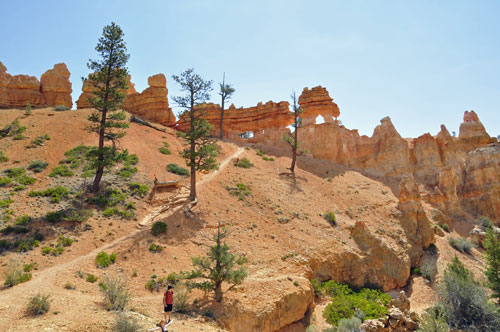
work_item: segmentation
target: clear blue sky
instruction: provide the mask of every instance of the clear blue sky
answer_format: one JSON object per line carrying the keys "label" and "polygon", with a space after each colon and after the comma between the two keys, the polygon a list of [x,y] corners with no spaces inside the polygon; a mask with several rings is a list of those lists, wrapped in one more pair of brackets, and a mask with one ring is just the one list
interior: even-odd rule
{"label": "clear blue sky", "polygon": [[[341,119],[348,128],[358,128],[362,134],[371,134],[381,118],[388,115],[403,136],[415,137],[426,132],[437,133],[442,122],[450,131],[457,131],[465,110],[475,109],[491,136],[500,134],[500,1],[296,1],[292,0],[204,1],[200,0],[164,1],[33,1],[0,0],[2,19],[0,34],[0,59],[12,74],[29,74],[38,76],[58,62],[66,62],[71,73],[74,102],[81,91],[81,77],[88,75],[87,60],[96,56],[94,48],[104,26],[112,21],[122,26],[130,55],[129,68],[138,92],[147,87],[147,76],[158,73],[166,74],[170,97],[179,92],[170,77],[191,66],[206,79],[220,80],[224,71],[228,82],[233,83],[236,89],[233,101],[237,106],[252,106],[259,102],[288,100],[291,90],[301,91],[306,86],[324,85],[341,109]],[[213,101],[218,102],[217,95],[213,92]]]}

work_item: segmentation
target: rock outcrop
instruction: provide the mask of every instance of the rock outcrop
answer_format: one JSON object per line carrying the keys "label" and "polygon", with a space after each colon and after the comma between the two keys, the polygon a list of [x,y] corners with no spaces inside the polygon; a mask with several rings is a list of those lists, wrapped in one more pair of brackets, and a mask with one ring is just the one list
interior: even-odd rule
{"label": "rock outcrop", "polygon": [[480,121],[476,113],[473,110],[469,111],[465,111],[463,120],[464,122],[460,125],[459,136],[460,142],[464,145],[466,150],[470,150],[482,146],[491,142],[491,138],[486,132],[484,127]]}
{"label": "rock outcrop", "polygon": [[303,113],[300,115],[303,125],[314,124],[317,116],[321,115],[324,119],[325,123],[330,123],[334,122],[333,118],[336,118],[341,114],[338,105],[334,103],[327,90],[320,85],[309,90],[306,86],[303,91],[298,100],[299,105],[303,109]]}
{"label": "rock outcrop", "polygon": [[70,75],[69,71],[64,63],[61,63],[54,65],[53,69],[47,71],[41,76],[40,83],[40,90],[45,99],[46,104],[52,106],[63,105],[69,108],[72,108],[72,99],[71,95],[72,91],[72,85],[69,79]]}
{"label": "rock outcrop", "polygon": [[[84,80],[83,83],[82,88],[82,92],[79,98],[76,102],[77,108],[78,109],[92,108],[93,106],[89,103],[88,99],[92,97],[92,92],[93,90],[91,84],[87,81],[89,80]],[[125,95],[131,94],[136,92],[134,84],[131,81],[131,77],[132,76],[128,75],[127,80],[128,85],[128,89],[125,93],[127,94]]]}
{"label": "rock outcrop", "polygon": [[29,103],[34,106],[41,106],[46,104],[45,99],[40,90],[40,83],[36,77],[25,75],[18,75],[12,76],[6,72],[6,68],[0,61],[0,108],[24,108]]}
{"label": "rock outcrop", "polygon": [[166,77],[162,74],[158,74],[148,78],[148,83],[149,87],[140,93],[128,91],[124,104],[124,109],[129,112],[138,116],[144,119],[156,122],[166,126],[171,126],[175,124],[176,120],[171,108],[169,108],[168,97],[167,99],[168,91],[166,85]]}
{"label": "rock outcrop", "polygon": [[[229,138],[239,138],[240,134],[252,132],[254,137],[253,141],[263,141],[269,139],[281,140],[282,133],[288,131],[286,127],[293,123],[293,119],[290,115],[289,108],[289,103],[284,101],[277,103],[270,101],[264,104],[260,103],[256,106],[247,108],[236,108],[233,104],[224,112],[223,125],[223,136]],[[197,110],[204,114],[203,118],[207,119],[214,128],[213,133],[216,136],[220,131],[220,120],[221,108],[219,105],[211,103],[205,103],[196,106]],[[181,116],[177,124],[177,129],[184,131],[188,130],[189,122]]]}
{"label": "rock outcrop", "polygon": [[[241,301],[227,299],[225,304],[220,313],[217,313],[217,319],[222,325],[226,329],[232,332],[273,332],[278,330],[302,319],[314,301],[314,294],[313,289],[309,281],[305,278],[301,277],[297,277],[294,284],[289,278],[282,276],[283,277],[265,278],[247,278],[244,287],[249,289],[242,290],[247,296]],[[269,292],[268,289],[273,289],[273,292]]]}

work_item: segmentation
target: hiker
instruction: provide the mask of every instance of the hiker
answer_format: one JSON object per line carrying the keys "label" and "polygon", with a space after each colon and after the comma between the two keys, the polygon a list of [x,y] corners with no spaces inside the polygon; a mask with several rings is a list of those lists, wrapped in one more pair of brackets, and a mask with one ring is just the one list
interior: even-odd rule
{"label": "hiker", "polygon": [[[171,286],[170,284],[164,294],[163,300],[164,308],[164,319],[168,324],[171,320],[171,314],[173,307],[173,295],[174,293],[172,284]],[[168,314],[168,321],[167,318],[167,312]]]}
{"label": "hiker", "polygon": [[159,326],[151,329],[145,330],[148,331],[155,331],[168,332],[167,327],[173,323],[173,320],[171,320],[167,325],[163,319],[158,325]]}

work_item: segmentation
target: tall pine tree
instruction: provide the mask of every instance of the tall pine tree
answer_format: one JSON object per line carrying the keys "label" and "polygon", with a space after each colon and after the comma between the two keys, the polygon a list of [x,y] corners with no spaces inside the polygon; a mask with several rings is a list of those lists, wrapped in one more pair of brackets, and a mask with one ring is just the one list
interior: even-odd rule
{"label": "tall pine tree", "polygon": [[[92,95],[89,99],[90,104],[95,108],[95,112],[90,115],[88,130],[98,134],[99,142],[95,158],[95,166],[96,171],[92,189],[94,193],[98,191],[105,167],[111,165],[116,157],[116,142],[126,134],[122,129],[129,127],[125,121],[126,115],[121,109],[124,100],[127,87],[127,80],[128,70],[125,66],[129,58],[124,40],[124,33],[119,26],[113,22],[105,27],[95,49],[100,57],[96,60],[90,59],[87,65],[92,72],[87,79],[92,88]],[[105,146],[105,141],[111,141],[113,146]]]}
{"label": "tall pine tree", "polygon": [[181,86],[181,90],[187,93],[183,96],[176,96],[172,99],[185,111],[179,115],[181,119],[189,123],[189,131],[180,134],[186,141],[187,146],[181,154],[190,168],[190,180],[191,184],[189,197],[191,201],[196,201],[197,197],[196,186],[196,171],[203,170],[208,171],[218,168],[218,163],[215,158],[218,150],[215,144],[216,140],[210,136],[213,126],[205,119],[203,119],[204,112],[194,106],[209,100],[209,93],[212,89],[212,81],[205,81],[192,69],[188,69],[178,76],[173,74],[172,78]]}
{"label": "tall pine tree", "polygon": [[226,84],[225,81],[225,72],[223,75],[223,79],[222,83],[219,83],[219,87],[220,89],[218,94],[221,96],[221,107],[220,128],[220,138],[224,137],[223,136],[223,119],[225,108],[225,102],[231,98],[233,93],[235,92],[235,90],[230,84]]}
{"label": "tall pine tree", "polygon": [[305,151],[300,150],[298,139],[298,134],[300,126],[301,128],[302,122],[300,116],[301,113],[303,113],[303,109],[299,107],[297,100],[298,100],[294,91],[291,96],[292,104],[293,108],[291,114],[294,118],[294,122],[291,126],[295,129],[293,133],[287,133],[283,134],[282,140],[287,143],[290,147],[292,151],[292,160],[290,168],[291,173],[294,174],[297,156],[302,155]]}
{"label": "tall pine tree", "polygon": [[487,268],[485,274],[488,280],[486,284],[492,291],[492,295],[496,300],[496,304],[499,305],[500,297],[500,241],[499,236],[493,227],[489,227],[486,234],[486,237],[483,244],[486,250],[486,256]]}

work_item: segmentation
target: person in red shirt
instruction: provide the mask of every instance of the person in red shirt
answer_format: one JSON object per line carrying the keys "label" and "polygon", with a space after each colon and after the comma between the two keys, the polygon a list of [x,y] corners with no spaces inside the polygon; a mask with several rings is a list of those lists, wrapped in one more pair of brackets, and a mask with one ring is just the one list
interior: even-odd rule
{"label": "person in red shirt", "polygon": [[[174,292],[173,290],[173,286],[169,285],[167,289],[164,294],[163,300],[164,308],[164,317],[167,323],[169,323],[171,319],[171,314],[173,307],[173,296]],[[168,321],[167,318],[167,312],[168,314]]]}

